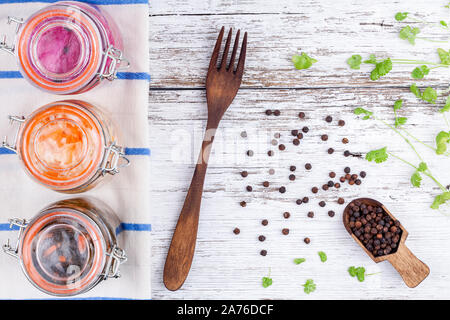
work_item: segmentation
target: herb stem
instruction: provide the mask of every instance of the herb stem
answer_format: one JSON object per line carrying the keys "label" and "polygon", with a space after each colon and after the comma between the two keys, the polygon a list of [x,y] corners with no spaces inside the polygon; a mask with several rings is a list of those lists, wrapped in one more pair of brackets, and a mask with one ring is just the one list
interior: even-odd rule
{"label": "herb stem", "polygon": [[415,38],[431,42],[440,43],[448,43],[448,39],[447,41],[443,40],[435,40],[423,37],[417,37]]}

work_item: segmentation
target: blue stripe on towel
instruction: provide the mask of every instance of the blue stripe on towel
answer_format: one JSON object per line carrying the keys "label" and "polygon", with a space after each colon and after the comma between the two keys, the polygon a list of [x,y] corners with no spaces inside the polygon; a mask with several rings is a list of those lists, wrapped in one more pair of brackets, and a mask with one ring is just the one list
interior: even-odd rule
{"label": "blue stripe on towel", "polygon": [[[150,156],[151,152],[149,148],[127,148],[125,149],[125,153],[126,155],[137,156],[141,156],[139,155],[146,156]],[[3,147],[0,147],[0,155],[4,155],[15,154],[14,152],[10,150]]]}
{"label": "blue stripe on towel", "polygon": [[[143,72],[118,72],[117,75],[117,79],[126,80],[143,80],[150,81],[150,74]],[[23,77],[19,71],[0,71],[0,79],[16,79],[23,78]]]}
{"label": "blue stripe on towel", "polygon": [[151,224],[145,224],[125,223],[121,223],[116,229],[116,235],[119,235],[121,232],[126,231],[145,231],[150,232],[151,230]]}
{"label": "blue stripe on towel", "polygon": [[19,227],[14,225],[10,229],[10,224],[8,223],[2,223],[4,224],[0,224],[0,231],[4,231],[19,230]]}
{"label": "blue stripe on towel", "polygon": [[[149,0],[78,0],[78,1],[96,5],[117,5],[138,4],[147,4]],[[45,3],[51,3],[56,2],[61,0],[0,0],[0,4],[22,3],[30,3],[34,2]]]}

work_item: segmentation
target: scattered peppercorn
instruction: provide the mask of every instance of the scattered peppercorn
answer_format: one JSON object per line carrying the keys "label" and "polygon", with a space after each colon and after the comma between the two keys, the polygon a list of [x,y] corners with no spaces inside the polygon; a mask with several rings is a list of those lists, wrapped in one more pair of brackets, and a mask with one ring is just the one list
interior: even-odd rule
{"label": "scattered peppercorn", "polygon": [[246,188],[247,191],[251,192],[253,190],[252,187],[253,186],[248,185]]}
{"label": "scattered peppercorn", "polygon": [[328,154],[333,154],[334,153],[334,149],[332,148],[330,148],[327,150]]}
{"label": "scattered peppercorn", "polygon": [[344,156],[346,157],[350,156],[350,152],[347,150],[344,151]]}
{"label": "scattered peppercorn", "polygon": [[292,174],[290,175],[289,176],[289,180],[294,181],[296,178],[297,177],[293,174]]}
{"label": "scattered peppercorn", "polygon": [[311,238],[306,237],[305,239],[304,237],[304,242],[307,244],[309,244],[311,240],[309,239]]}
{"label": "scattered peppercorn", "polygon": [[275,172],[275,170],[271,168],[272,169],[268,169],[270,170],[268,171],[270,175],[273,175]]}
{"label": "scattered peppercorn", "polygon": [[336,177],[336,173],[334,172],[330,172],[329,175],[330,178],[335,178]]}
{"label": "scattered peppercorn", "polygon": [[290,171],[292,171],[292,172],[296,171],[296,166],[290,166]]}
{"label": "scattered peppercorn", "polygon": [[328,212],[328,216],[330,217],[334,217],[335,216],[335,212],[331,210],[329,211]]}
{"label": "scattered peppercorn", "polygon": [[267,188],[268,186],[269,188],[269,182],[268,181],[264,181],[263,184],[263,186]]}
{"label": "scattered peppercorn", "polygon": [[281,134],[279,133],[275,133],[274,136],[277,140],[278,139],[281,137]]}
{"label": "scattered peppercorn", "polygon": [[348,174],[349,172],[350,174],[351,170],[349,167],[345,167],[344,170],[344,172]]}
{"label": "scattered peppercorn", "polygon": [[327,141],[328,139],[328,135],[324,134],[321,136],[321,140],[323,141]]}
{"label": "scattered peppercorn", "polygon": [[339,189],[341,185],[339,185],[341,184],[336,182],[334,185],[335,188]]}
{"label": "scattered peppercorn", "polygon": [[298,130],[291,130],[291,135],[293,136],[297,136],[299,132]]}
{"label": "scattered peppercorn", "polygon": [[302,199],[297,199],[296,202],[297,205],[301,205],[302,203]]}
{"label": "scattered peppercorn", "polygon": [[302,138],[303,140],[303,135],[300,131],[297,135],[297,138],[301,140]]}
{"label": "scattered peppercorn", "polygon": [[266,256],[267,255],[267,251],[265,250],[261,250],[260,252],[261,256]]}
{"label": "scattered peppercorn", "polygon": [[331,116],[327,116],[325,119],[326,122],[331,123],[332,121],[332,117]]}
{"label": "scattered peppercorn", "polygon": [[284,235],[288,235],[289,233],[289,229],[288,228],[284,228],[283,230],[282,228],[282,234]]}
{"label": "scattered peppercorn", "polygon": [[265,114],[271,116],[269,115],[273,115],[271,114],[273,113],[272,110],[267,109],[265,112]]}
{"label": "scattered peppercorn", "polygon": [[274,151],[270,150],[267,152],[268,156],[273,156],[274,155]]}
{"label": "scattered peppercorn", "polygon": [[345,182],[346,178],[343,176],[341,176],[339,180],[340,180],[341,183]]}
{"label": "scattered peppercorn", "polygon": [[266,237],[264,235],[260,235],[258,238],[258,240],[262,242],[265,241]]}
{"label": "scattered peppercorn", "polygon": [[295,138],[296,139],[293,139],[292,143],[297,146],[301,143],[300,142],[299,139]]}
{"label": "scattered peppercorn", "polygon": [[281,193],[285,193],[286,192],[286,188],[283,186],[282,185],[279,189],[280,194]]}
{"label": "scattered peppercorn", "polygon": [[305,169],[310,170],[312,169],[312,165],[310,163],[306,163],[305,165]]}
{"label": "scattered peppercorn", "polygon": [[309,129],[309,128],[305,126],[305,127],[302,128],[303,133],[308,133]]}
{"label": "scattered peppercorn", "polygon": [[338,202],[337,200],[338,204],[342,204],[341,205],[345,203],[345,200],[344,199],[340,197],[339,199],[338,197]]}
{"label": "scattered peppercorn", "polygon": [[347,138],[343,138],[342,141],[343,144],[347,144],[349,141],[349,139]]}
{"label": "scattered peppercorn", "polygon": [[314,192],[314,194],[318,192],[318,188],[317,187],[313,187],[311,190],[313,194]]}
{"label": "scattered peppercorn", "polygon": [[326,202],[324,201],[320,201],[319,204],[319,206],[324,207],[326,206]]}
{"label": "scattered peppercorn", "polygon": [[246,202],[245,201],[241,201],[240,203],[241,207],[246,207]]}
{"label": "scattered peppercorn", "polygon": [[302,201],[305,203],[308,203],[309,202],[309,198],[307,197],[303,197]]}
{"label": "scattered peppercorn", "polygon": [[251,157],[255,154],[254,153],[252,150],[248,150],[247,153],[248,156]]}
{"label": "scattered peppercorn", "polygon": [[274,110],[273,114],[276,116],[279,116],[281,114],[280,110]]}
{"label": "scattered peppercorn", "polygon": [[288,212],[284,212],[283,215],[284,218],[287,219],[290,217],[290,213]]}
{"label": "scattered peppercorn", "polygon": [[301,119],[305,118],[305,113],[303,112],[299,112],[298,117],[299,115],[300,120]]}
{"label": "scattered peppercorn", "polygon": [[279,143],[278,142],[276,139],[272,139],[274,140],[271,140],[271,144],[275,146]]}
{"label": "scattered peppercorn", "polygon": [[246,177],[248,176],[248,172],[246,171],[242,171],[241,174],[241,176],[245,178]]}
{"label": "scattered peppercorn", "polygon": [[236,227],[233,231],[233,233],[237,235],[240,234],[240,229]]}
{"label": "scattered peppercorn", "polygon": [[329,189],[328,185],[326,184],[325,183],[322,187],[323,190],[326,191]]}
{"label": "scattered peppercorn", "polygon": [[338,123],[338,125],[342,127],[343,126],[345,125],[345,121],[343,120],[339,120]]}
{"label": "scattered peppercorn", "polygon": [[362,183],[360,179],[356,179],[355,182],[356,185],[361,185],[361,183]]}
{"label": "scattered peppercorn", "polygon": [[284,151],[286,147],[285,146],[284,144],[280,144],[278,147],[280,151]]}
{"label": "scattered peppercorn", "polygon": [[246,138],[247,136],[247,132],[246,131],[242,131],[240,135],[241,135],[242,138]]}
{"label": "scattered peppercorn", "polygon": [[268,224],[268,220],[267,219],[263,219],[261,222],[261,223],[263,226],[267,226]]}
{"label": "scattered peppercorn", "polygon": [[361,171],[360,173],[360,177],[365,178],[366,176],[366,172],[365,171]]}
{"label": "scattered peppercorn", "polygon": [[327,184],[328,186],[329,187],[333,187],[334,186],[334,182],[330,180],[330,182],[329,180]]}
{"label": "scattered peppercorn", "polygon": [[307,215],[309,218],[313,218],[314,216],[314,212],[310,211],[310,213],[309,211]]}

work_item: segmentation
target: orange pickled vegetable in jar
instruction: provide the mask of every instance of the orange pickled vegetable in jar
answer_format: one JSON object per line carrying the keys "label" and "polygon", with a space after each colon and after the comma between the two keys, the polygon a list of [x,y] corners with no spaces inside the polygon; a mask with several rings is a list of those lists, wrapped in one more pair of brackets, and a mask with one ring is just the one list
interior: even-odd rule
{"label": "orange pickled vegetable in jar", "polygon": [[45,186],[56,191],[71,193],[82,192],[92,187],[104,177],[118,173],[120,168],[129,164],[129,160],[124,155],[124,148],[119,145],[113,125],[99,109],[85,102],[77,100],[66,100],[51,103],[40,108],[26,118],[14,116],[10,116],[11,120],[19,124],[14,144],[4,143],[5,147],[16,152],[19,156],[27,173],[36,181]]}

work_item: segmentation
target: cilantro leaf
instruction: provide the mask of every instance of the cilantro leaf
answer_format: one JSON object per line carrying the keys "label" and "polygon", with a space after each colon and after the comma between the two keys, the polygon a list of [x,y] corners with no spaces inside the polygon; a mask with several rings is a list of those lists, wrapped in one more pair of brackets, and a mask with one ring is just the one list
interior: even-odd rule
{"label": "cilantro leaf", "polygon": [[305,284],[301,285],[304,287],[304,291],[306,294],[310,294],[312,292],[316,290],[316,285],[312,279],[307,279],[309,280],[306,280]]}
{"label": "cilantro leaf", "polygon": [[372,54],[370,55],[368,60],[362,61],[366,64],[376,64],[377,62],[375,54]]}
{"label": "cilantro leaf", "polygon": [[365,120],[368,120],[373,114],[373,112],[371,112],[363,108],[359,107],[355,109],[354,110],[354,114],[359,115],[364,114],[365,116],[361,119]]}
{"label": "cilantro leaf", "polygon": [[387,148],[388,147],[385,147],[380,149],[371,151],[366,154],[366,160],[370,161],[374,161],[377,163],[381,163],[387,160],[388,159]]}
{"label": "cilantro leaf", "polygon": [[370,77],[371,80],[374,81],[378,80],[380,77],[385,75],[389,73],[392,69],[392,62],[390,58],[387,59],[382,61],[375,64],[375,68],[372,71]]}
{"label": "cilantro leaf", "polygon": [[351,276],[354,277],[356,276],[356,269],[358,269],[353,266],[352,266],[348,268],[348,271]]}
{"label": "cilantro leaf", "polygon": [[395,127],[397,128],[402,125],[406,123],[407,122],[407,118],[405,117],[396,117],[395,120]]}
{"label": "cilantro leaf", "polygon": [[321,262],[326,262],[327,260],[327,256],[325,252],[321,251],[319,251],[318,254],[320,258]]}
{"label": "cilantro leaf", "polygon": [[356,270],[356,276],[359,281],[362,282],[365,280],[365,268],[363,267],[358,267]]}
{"label": "cilantro leaf", "polygon": [[398,12],[397,14],[396,12],[395,19],[398,21],[402,21],[407,17],[408,13],[409,12]]}
{"label": "cilantro leaf", "polygon": [[294,258],[294,263],[297,264],[297,265],[302,263],[306,261],[306,259],[304,258],[296,258],[295,260]]}
{"label": "cilantro leaf", "polygon": [[347,63],[350,67],[352,69],[360,69],[360,67],[362,59],[361,55],[357,54],[358,55],[353,55],[349,58],[347,59]]}
{"label": "cilantro leaf", "polygon": [[310,57],[305,53],[301,53],[301,55],[294,55],[292,58],[292,62],[293,62],[296,69],[307,69],[311,67],[313,63],[315,63],[318,61],[315,59]]}
{"label": "cilantro leaf", "polygon": [[417,171],[415,172],[414,172],[410,179],[411,183],[414,187],[420,187],[422,179],[422,178],[419,172]]}
{"label": "cilantro leaf", "polygon": [[428,168],[427,164],[425,162],[421,162],[418,167],[418,171],[421,172],[425,172]]}
{"label": "cilantro leaf", "polygon": [[441,64],[448,65],[450,65],[450,49],[448,52],[441,48],[438,48],[437,51],[441,61]]}
{"label": "cilantro leaf", "polygon": [[438,23],[441,23],[439,24],[446,28],[448,28],[448,24],[444,21],[442,20]]}
{"label": "cilantro leaf", "polygon": [[411,74],[412,78],[417,79],[423,79],[425,75],[428,75],[430,71],[430,68],[425,65],[424,65],[417,67],[413,70]]}
{"label": "cilantro leaf", "polygon": [[438,209],[440,205],[444,204],[446,201],[450,200],[450,191],[446,191],[448,192],[444,192],[441,194],[436,196],[431,206],[432,209]]}
{"label": "cilantro leaf", "polygon": [[444,131],[440,131],[442,132],[439,132],[435,139],[437,148],[435,153],[439,155],[445,153],[447,150],[447,145],[450,141],[450,133]]}
{"label": "cilantro leaf", "polygon": [[400,100],[396,100],[394,104],[394,111],[399,111],[397,110],[401,109],[403,101],[404,100],[398,99]]}
{"label": "cilantro leaf", "polygon": [[446,102],[444,106],[438,111],[442,113],[450,111],[450,95],[449,95],[446,100]]}
{"label": "cilantro leaf", "polygon": [[399,34],[400,38],[404,40],[407,40],[410,44],[414,45],[415,43],[416,35],[420,33],[420,29],[416,27],[412,28],[408,25],[401,29],[401,30]]}
{"label": "cilantro leaf", "polygon": [[437,94],[436,90],[430,87],[427,87],[422,94],[422,100],[426,101],[433,104],[435,103],[437,98]]}
{"label": "cilantro leaf", "polygon": [[422,95],[419,89],[416,84],[417,83],[413,83],[410,87],[410,90],[416,97],[421,99],[422,97]]}
{"label": "cilantro leaf", "polygon": [[262,285],[265,289],[266,288],[272,285],[272,278],[267,277],[263,277],[262,280]]}

